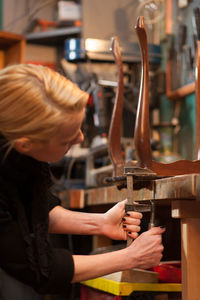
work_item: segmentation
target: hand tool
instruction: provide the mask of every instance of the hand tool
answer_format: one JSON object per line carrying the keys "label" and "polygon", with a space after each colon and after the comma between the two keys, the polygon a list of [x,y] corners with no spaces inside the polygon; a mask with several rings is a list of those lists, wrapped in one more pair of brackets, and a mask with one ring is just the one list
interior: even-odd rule
{"label": "hand tool", "polygon": [[186,41],[187,29],[186,25],[182,24],[180,24],[178,28],[178,34],[177,57],[176,74],[177,87],[180,87],[182,84],[182,79],[183,67],[182,69],[183,63],[183,51],[185,44],[186,46]]}
{"label": "hand tool", "polygon": [[184,50],[185,59],[187,68],[189,71],[193,70],[193,64],[194,60],[192,54],[192,48],[190,46],[186,45],[185,45],[183,50]]}

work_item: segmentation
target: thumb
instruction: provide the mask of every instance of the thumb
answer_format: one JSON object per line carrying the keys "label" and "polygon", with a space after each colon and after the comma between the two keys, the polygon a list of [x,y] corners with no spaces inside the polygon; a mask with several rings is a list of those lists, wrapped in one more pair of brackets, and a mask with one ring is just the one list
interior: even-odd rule
{"label": "thumb", "polygon": [[118,203],[119,206],[124,207],[126,206],[124,205],[126,205],[128,200],[126,199],[123,200],[119,202]]}
{"label": "thumb", "polygon": [[162,234],[166,231],[166,228],[164,227],[154,227],[150,229],[149,228],[148,232],[153,235]]}

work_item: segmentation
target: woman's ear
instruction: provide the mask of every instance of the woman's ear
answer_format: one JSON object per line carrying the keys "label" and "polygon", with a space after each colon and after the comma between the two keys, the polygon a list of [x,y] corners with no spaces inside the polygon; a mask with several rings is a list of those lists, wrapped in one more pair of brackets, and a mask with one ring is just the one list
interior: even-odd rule
{"label": "woman's ear", "polygon": [[15,142],[14,147],[19,153],[24,154],[28,154],[32,148],[32,142],[29,138],[21,137],[23,138],[18,138]]}

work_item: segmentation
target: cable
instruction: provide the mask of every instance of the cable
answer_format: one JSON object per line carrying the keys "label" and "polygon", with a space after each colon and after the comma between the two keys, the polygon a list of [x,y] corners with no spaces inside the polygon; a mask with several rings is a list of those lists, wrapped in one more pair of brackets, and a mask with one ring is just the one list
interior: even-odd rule
{"label": "cable", "polygon": [[6,25],[5,25],[3,30],[7,30],[12,26],[14,25],[21,20],[26,17],[28,17],[30,19],[34,17],[36,13],[42,9],[46,6],[50,5],[52,3],[57,2],[57,0],[46,0],[46,1],[42,3],[42,4],[37,7],[36,7],[34,11],[28,15],[27,16],[27,12],[26,12],[22,15],[13,20],[9,23]]}
{"label": "cable", "polygon": [[42,4],[37,8],[36,8],[34,12],[29,15],[29,17],[32,17],[39,11],[44,7],[52,3],[57,2],[57,0],[47,0],[46,2]]}

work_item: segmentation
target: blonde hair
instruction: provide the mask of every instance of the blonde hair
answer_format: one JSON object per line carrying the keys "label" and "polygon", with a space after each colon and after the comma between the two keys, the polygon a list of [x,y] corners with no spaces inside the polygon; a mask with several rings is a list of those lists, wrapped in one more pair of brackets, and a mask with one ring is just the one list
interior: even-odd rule
{"label": "blonde hair", "polygon": [[76,113],[84,109],[88,98],[88,94],[79,89],[75,84],[58,73],[46,67],[39,65],[22,64],[18,65],[14,65],[0,70],[0,131],[8,140],[10,144],[14,144],[15,139],[25,136],[39,142],[46,142],[55,134],[61,123],[72,115],[74,118]]}

